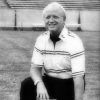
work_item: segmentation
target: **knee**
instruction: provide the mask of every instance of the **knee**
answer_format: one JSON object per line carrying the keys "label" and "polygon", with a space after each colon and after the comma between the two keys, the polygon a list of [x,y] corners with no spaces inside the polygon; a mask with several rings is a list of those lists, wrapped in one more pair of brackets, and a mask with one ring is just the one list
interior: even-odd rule
{"label": "knee", "polygon": [[28,100],[29,97],[30,99],[31,100],[31,98],[33,98],[36,94],[36,86],[35,88],[34,83],[31,77],[29,77],[25,79],[21,82],[20,93],[20,100]]}

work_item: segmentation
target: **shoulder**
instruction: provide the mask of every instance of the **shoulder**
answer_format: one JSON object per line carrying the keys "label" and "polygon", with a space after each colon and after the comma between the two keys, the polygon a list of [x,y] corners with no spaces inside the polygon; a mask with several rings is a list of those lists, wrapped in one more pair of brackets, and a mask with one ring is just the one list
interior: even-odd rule
{"label": "shoulder", "polygon": [[48,32],[47,31],[41,34],[37,37],[36,41],[44,41],[46,39]]}
{"label": "shoulder", "polygon": [[43,48],[45,45],[47,38],[47,34],[46,36],[47,32],[43,32],[45,33],[40,34],[37,38],[35,42],[35,47],[42,49],[43,49]]}
{"label": "shoulder", "polygon": [[82,39],[75,33],[71,31],[68,31],[68,36],[71,42],[78,43],[82,42]]}
{"label": "shoulder", "polygon": [[69,45],[71,49],[72,53],[73,52],[83,51],[84,49],[83,43],[81,38],[76,34],[70,31],[69,31],[68,35],[69,39],[68,38]]}
{"label": "shoulder", "polygon": [[75,39],[80,37],[75,33],[71,31],[68,31],[68,35],[69,37]]}

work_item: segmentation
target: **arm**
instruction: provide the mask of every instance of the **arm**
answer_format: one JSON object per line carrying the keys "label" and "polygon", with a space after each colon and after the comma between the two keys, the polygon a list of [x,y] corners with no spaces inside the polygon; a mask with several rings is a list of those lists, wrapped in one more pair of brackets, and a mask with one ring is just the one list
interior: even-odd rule
{"label": "arm", "polygon": [[42,67],[37,67],[37,65],[33,64],[31,66],[30,72],[31,78],[33,79],[35,86],[38,82],[42,82]]}
{"label": "arm", "polygon": [[70,57],[72,57],[71,61],[72,69],[72,73],[74,82],[75,100],[83,100],[84,88],[84,82],[85,68],[85,50],[82,42],[80,38],[78,37],[76,37],[76,39],[73,44],[72,52],[72,56]]}
{"label": "arm", "polygon": [[44,59],[42,52],[43,49],[44,51],[45,44],[44,40],[45,40],[43,36],[44,35],[40,35],[36,40],[36,43],[35,43],[33,52],[31,61],[31,65],[30,74],[33,80],[35,85],[36,85],[36,90],[37,98],[45,99],[46,100],[46,98],[49,98],[47,91],[47,90],[42,79],[42,69],[44,65],[44,61],[43,57]]}
{"label": "arm", "polygon": [[35,67],[38,65],[34,65],[34,67],[32,64],[30,72],[32,78],[34,82],[37,87],[36,90],[37,94],[37,98],[41,98],[44,99],[49,98],[49,96],[47,92],[47,90],[43,82],[42,77],[42,67]]}
{"label": "arm", "polygon": [[75,92],[74,91],[75,95],[75,100],[83,100],[84,88],[84,81],[83,76],[77,76],[79,77],[75,77],[73,78],[74,82],[74,90]]}

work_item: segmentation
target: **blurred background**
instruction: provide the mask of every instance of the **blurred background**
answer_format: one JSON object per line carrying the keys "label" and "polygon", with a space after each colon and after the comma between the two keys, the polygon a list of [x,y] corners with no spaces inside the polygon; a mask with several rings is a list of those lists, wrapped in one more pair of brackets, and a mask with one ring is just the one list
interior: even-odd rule
{"label": "blurred background", "polygon": [[86,84],[86,90],[84,96],[84,100],[100,100],[100,0],[0,0],[0,100],[19,100],[19,94],[21,82],[26,78],[29,77],[30,63],[32,55],[32,53],[35,41],[38,35],[44,32],[45,28],[44,23],[42,17],[42,11],[45,6],[49,3],[55,1],[60,3],[66,10],[66,14],[67,18],[66,23],[66,27],[80,36],[83,41],[86,52],[86,78],[85,76]]}

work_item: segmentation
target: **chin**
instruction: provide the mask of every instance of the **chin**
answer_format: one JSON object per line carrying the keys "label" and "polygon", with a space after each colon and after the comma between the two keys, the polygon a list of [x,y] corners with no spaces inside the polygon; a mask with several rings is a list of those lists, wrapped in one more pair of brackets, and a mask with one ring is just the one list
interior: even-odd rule
{"label": "chin", "polygon": [[49,28],[49,31],[54,32],[58,30]]}

